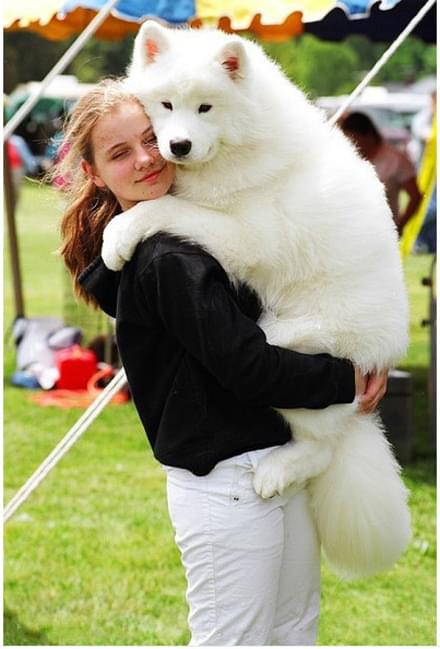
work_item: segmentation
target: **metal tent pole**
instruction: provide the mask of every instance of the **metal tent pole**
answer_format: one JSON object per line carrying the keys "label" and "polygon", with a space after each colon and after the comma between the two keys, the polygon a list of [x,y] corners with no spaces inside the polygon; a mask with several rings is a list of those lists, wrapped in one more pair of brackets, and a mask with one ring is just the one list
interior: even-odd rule
{"label": "metal tent pole", "polygon": [[8,138],[22,121],[30,112],[44,92],[47,87],[55,76],[63,71],[75,57],[108,16],[118,0],[109,0],[61,58],[43,80],[40,86],[33,95],[31,95],[15,114],[11,118],[7,123],[4,129],[4,141]]}
{"label": "metal tent pole", "polygon": [[3,148],[4,192],[8,230],[9,247],[11,268],[13,283],[15,310],[16,317],[25,316],[22,287],[21,274],[15,217],[16,200],[8,154],[8,142],[5,140]]}

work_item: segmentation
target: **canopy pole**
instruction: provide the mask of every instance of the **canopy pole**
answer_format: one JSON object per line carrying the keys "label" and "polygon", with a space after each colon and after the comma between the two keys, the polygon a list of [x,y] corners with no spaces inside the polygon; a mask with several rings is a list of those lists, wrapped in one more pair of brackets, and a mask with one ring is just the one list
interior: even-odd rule
{"label": "canopy pole", "polygon": [[347,99],[332,117],[329,121],[333,124],[337,122],[347,109],[355,100],[391,57],[402,43],[408,36],[431,8],[435,4],[436,0],[429,0],[413,18],[397,38],[385,52]]}
{"label": "canopy pole", "polygon": [[17,318],[25,315],[24,310],[24,302],[23,297],[18,245],[15,218],[15,209],[16,205],[15,192],[9,160],[8,151],[8,144],[5,140],[3,147],[4,192],[8,230],[9,245],[11,269],[13,281],[15,308],[15,313]]}
{"label": "canopy pole", "polygon": [[65,53],[43,80],[39,88],[26,101],[7,123],[4,128],[3,135],[3,139],[6,140],[29,113],[43,94],[45,90],[55,76],[63,71],[75,57],[108,16],[118,0],[109,0]]}

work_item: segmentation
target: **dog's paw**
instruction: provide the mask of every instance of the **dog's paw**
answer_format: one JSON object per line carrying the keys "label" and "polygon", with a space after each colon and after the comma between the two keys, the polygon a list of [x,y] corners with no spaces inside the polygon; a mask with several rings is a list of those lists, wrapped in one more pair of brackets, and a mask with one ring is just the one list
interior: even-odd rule
{"label": "dog's paw", "polygon": [[103,246],[101,252],[101,256],[105,265],[109,270],[116,271],[121,271],[127,260],[122,257],[118,251],[115,247],[106,246],[106,242],[103,242]]}
{"label": "dog's paw", "polygon": [[128,237],[127,224],[120,221],[118,217],[114,217],[106,227],[103,234],[103,243],[101,251],[101,256],[106,267],[114,271],[118,271],[122,269],[126,262],[130,260],[138,242],[137,240],[133,241]]}
{"label": "dog's paw", "polygon": [[257,469],[254,476],[253,484],[255,492],[262,498],[265,499],[271,498],[276,495],[280,495],[279,488],[277,480],[277,476],[275,476],[270,473]]}
{"label": "dog's paw", "polygon": [[291,468],[282,463],[278,457],[271,457],[272,453],[262,460],[255,470],[253,485],[256,492],[261,498],[266,499],[271,498],[277,495],[282,495],[286,489],[295,481],[295,477],[292,472]]}

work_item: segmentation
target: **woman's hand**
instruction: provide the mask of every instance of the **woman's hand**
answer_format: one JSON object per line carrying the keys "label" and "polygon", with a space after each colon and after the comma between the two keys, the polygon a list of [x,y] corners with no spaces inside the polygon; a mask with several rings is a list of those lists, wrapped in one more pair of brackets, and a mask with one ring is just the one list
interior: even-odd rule
{"label": "woman's hand", "polygon": [[372,372],[364,375],[360,369],[355,366],[355,380],[356,396],[358,399],[358,411],[365,414],[369,414],[375,411],[380,401],[386,392],[388,375],[388,370],[384,370],[380,372]]}

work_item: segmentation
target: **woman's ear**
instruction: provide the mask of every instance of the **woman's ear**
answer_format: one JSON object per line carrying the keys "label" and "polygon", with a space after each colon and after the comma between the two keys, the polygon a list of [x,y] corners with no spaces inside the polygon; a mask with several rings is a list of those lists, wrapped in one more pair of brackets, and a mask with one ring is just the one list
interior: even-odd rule
{"label": "woman's ear", "polygon": [[86,176],[90,178],[97,187],[102,188],[106,186],[104,182],[98,174],[94,170],[92,165],[85,160],[83,158],[81,161],[81,168],[83,172]]}

